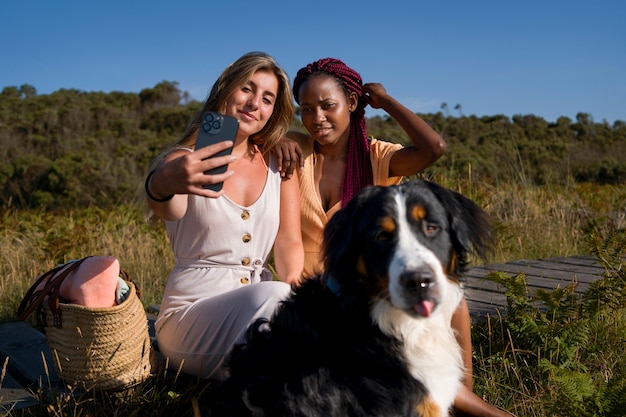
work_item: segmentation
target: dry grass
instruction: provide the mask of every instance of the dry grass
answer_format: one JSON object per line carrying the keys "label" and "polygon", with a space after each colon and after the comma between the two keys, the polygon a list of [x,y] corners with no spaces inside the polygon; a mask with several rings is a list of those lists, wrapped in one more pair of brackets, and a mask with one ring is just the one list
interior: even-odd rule
{"label": "dry grass", "polygon": [[0,274],[0,323],[15,320],[15,313],[21,298],[37,275],[65,261],[91,255],[112,255],[117,257],[141,290],[142,299],[146,305],[158,303],[165,285],[165,280],[174,262],[163,227],[146,223],[139,207],[123,207],[107,212],[94,208],[60,214],[33,212],[4,212],[0,232]]}
{"label": "dry grass", "polygon": [[[15,312],[21,298],[37,275],[64,261],[89,255],[112,255],[118,257],[142,292],[142,299],[146,305],[158,303],[165,285],[165,281],[174,261],[163,225],[146,223],[141,206],[122,206],[110,211],[92,208],[66,213],[22,212],[8,211],[2,213],[0,229],[0,323],[15,320]],[[506,262],[519,259],[537,259],[555,256],[568,256],[588,253],[585,237],[594,228],[598,233],[626,226],[626,187],[620,186],[579,185],[568,188],[530,187],[514,184],[493,185],[473,183],[466,179],[453,181],[435,178],[443,185],[459,191],[475,201],[489,213],[496,227],[496,245],[489,262]]]}

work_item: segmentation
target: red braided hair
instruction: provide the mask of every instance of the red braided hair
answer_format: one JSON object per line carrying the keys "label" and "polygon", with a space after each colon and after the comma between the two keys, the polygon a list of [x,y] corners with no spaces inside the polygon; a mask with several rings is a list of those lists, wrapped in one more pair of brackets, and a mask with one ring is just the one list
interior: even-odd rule
{"label": "red braided hair", "polygon": [[363,92],[363,85],[361,75],[339,59],[329,58],[324,58],[309,64],[298,71],[293,83],[293,93],[295,100],[299,105],[299,89],[313,74],[325,73],[337,79],[343,87],[347,95],[351,92],[355,92],[358,97],[357,107],[351,115],[349,136],[347,165],[342,184],[342,206],[346,205],[358,192],[367,186],[373,184],[373,176],[370,155],[370,143],[366,135],[365,114],[366,101]]}

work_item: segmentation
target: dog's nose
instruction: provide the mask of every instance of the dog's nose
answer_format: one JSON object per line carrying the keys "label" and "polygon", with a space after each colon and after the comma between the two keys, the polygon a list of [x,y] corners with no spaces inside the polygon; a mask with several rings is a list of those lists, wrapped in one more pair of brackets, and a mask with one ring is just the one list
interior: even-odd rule
{"label": "dog's nose", "polygon": [[405,288],[410,291],[426,291],[432,288],[436,285],[435,277],[432,273],[420,271],[408,271],[400,274],[400,279],[401,285]]}

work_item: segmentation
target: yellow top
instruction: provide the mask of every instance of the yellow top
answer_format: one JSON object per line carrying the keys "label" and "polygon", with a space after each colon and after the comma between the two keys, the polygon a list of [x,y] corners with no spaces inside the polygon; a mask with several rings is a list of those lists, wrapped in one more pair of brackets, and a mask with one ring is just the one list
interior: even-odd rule
{"label": "yellow top", "polygon": [[[305,161],[303,171],[299,174],[301,201],[301,225],[305,258],[303,276],[308,277],[321,272],[323,267],[320,257],[324,226],[328,221],[341,207],[340,201],[327,211],[324,211],[319,191],[315,185],[314,176],[316,159],[313,146],[314,140],[300,142]],[[374,184],[388,186],[400,183],[403,177],[389,177],[389,166],[392,155],[398,150],[402,148],[403,145],[371,139],[370,150]]]}

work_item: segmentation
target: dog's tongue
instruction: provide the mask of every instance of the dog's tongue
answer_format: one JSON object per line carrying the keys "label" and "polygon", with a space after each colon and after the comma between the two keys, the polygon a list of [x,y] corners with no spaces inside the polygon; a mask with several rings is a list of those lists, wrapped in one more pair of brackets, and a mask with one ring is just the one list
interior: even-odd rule
{"label": "dog's tongue", "polygon": [[425,300],[415,305],[414,308],[417,314],[423,317],[429,317],[434,307],[434,303],[433,302],[428,300]]}

